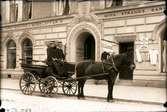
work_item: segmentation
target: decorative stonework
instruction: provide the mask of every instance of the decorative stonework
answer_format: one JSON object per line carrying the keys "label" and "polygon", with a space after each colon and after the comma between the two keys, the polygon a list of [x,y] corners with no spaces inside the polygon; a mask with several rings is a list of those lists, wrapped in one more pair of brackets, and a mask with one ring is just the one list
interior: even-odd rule
{"label": "decorative stonework", "polygon": [[86,14],[84,15],[78,15],[74,17],[72,21],[71,21],[69,25],[68,23],[67,30],[67,59],[70,61],[75,61],[75,55],[74,57],[75,51],[76,50],[69,50],[71,49],[75,49],[74,45],[77,43],[74,43],[78,36],[83,32],[88,32],[93,35],[93,36],[95,40],[96,46],[95,50],[96,49],[95,53],[96,55],[95,60],[99,60],[100,58],[100,43],[102,31],[102,21],[98,20],[98,17],[96,15],[90,14]]}
{"label": "decorative stonework", "polygon": [[32,34],[27,30],[25,30],[19,37],[18,42],[19,40],[19,44],[21,44],[24,39],[27,38],[29,38],[32,42],[34,47],[35,43],[35,39],[34,41]]}
{"label": "decorative stonework", "polygon": [[101,25],[102,21],[100,21],[96,15],[92,14],[87,14],[85,15],[76,15],[72,20],[70,23],[69,25],[68,23],[68,31],[77,24],[78,24],[82,22],[89,22],[94,24],[100,29],[101,29]]}
{"label": "decorative stonework", "polygon": [[76,49],[75,46],[76,43],[75,42],[79,35],[80,34],[83,32],[88,32],[93,35],[93,38],[94,36],[96,46],[95,47],[95,51],[96,57],[95,55],[95,60],[98,60],[96,61],[100,60],[100,48],[101,48],[100,46],[101,34],[99,30],[95,24],[85,21],[84,23],[84,21],[82,22],[81,22],[73,27],[71,30],[69,30],[67,41],[67,60],[70,61],[75,61],[75,57],[76,59],[75,55],[76,51],[74,50]]}
{"label": "decorative stonework", "polygon": [[[15,36],[13,32],[9,32],[4,38],[3,36],[3,40],[2,43],[3,41],[2,46],[3,49],[6,48],[6,43],[11,39],[15,41],[15,43],[17,43],[16,37]],[[17,45],[18,44],[16,44],[16,45]]]}

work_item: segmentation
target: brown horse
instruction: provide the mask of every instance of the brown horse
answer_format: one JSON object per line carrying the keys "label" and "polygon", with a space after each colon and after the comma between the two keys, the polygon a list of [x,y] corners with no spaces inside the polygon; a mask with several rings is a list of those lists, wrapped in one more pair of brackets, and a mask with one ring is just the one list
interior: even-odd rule
{"label": "brown horse", "polygon": [[[135,66],[134,63],[131,58],[132,58],[129,52],[127,53],[121,54],[113,56],[110,56],[107,63],[98,62],[88,61],[81,62],[76,65],[76,76],[78,79],[78,98],[80,98],[84,97],[84,90],[83,92],[84,85],[87,79],[88,78],[79,78],[81,77],[85,77],[89,76],[91,78],[89,79],[102,80],[107,80],[108,82],[108,92],[107,101],[113,100],[113,87],[114,83],[122,65],[127,65],[129,69],[130,70],[134,70]],[[107,72],[107,76],[106,74]]]}

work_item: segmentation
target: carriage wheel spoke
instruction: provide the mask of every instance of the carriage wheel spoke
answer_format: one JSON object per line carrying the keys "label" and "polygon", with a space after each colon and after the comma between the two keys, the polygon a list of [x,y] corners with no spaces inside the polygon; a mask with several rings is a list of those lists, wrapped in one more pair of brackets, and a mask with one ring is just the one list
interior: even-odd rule
{"label": "carriage wheel spoke", "polygon": [[49,96],[54,94],[57,93],[58,87],[57,83],[54,77],[53,76],[49,76],[44,79],[44,80],[39,83],[39,85],[41,93],[45,95],[45,96]]}
{"label": "carriage wheel spoke", "polygon": [[64,94],[69,95],[75,95],[77,89],[76,84],[76,82],[74,81],[67,81],[63,83],[63,90]]}
{"label": "carriage wheel spoke", "polygon": [[36,83],[35,78],[33,74],[29,72],[24,72],[26,73],[22,75],[19,82],[20,89],[22,92],[22,93],[27,95],[32,94],[32,93],[35,89],[35,87]]}

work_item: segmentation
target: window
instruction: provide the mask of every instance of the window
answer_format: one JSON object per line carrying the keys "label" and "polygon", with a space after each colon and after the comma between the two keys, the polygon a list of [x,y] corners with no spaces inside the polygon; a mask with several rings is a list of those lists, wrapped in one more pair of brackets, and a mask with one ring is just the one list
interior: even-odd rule
{"label": "window", "polygon": [[63,15],[65,15],[69,14],[70,7],[69,6],[69,0],[65,0],[65,6],[64,10]]}
{"label": "window", "polygon": [[8,41],[7,46],[7,67],[8,69],[12,69],[16,68],[16,45],[14,41],[13,40],[9,40],[11,41]]}
{"label": "window", "polygon": [[69,14],[70,10],[70,2],[74,2],[73,1],[67,0],[56,0],[54,1],[55,3],[55,11],[56,15],[65,15]]}
{"label": "window", "polygon": [[123,0],[113,0],[112,5],[113,6],[122,6],[123,2]]}
{"label": "window", "polygon": [[30,39],[27,38],[23,41],[22,46],[22,57],[24,61],[23,62],[27,64],[31,64],[32,62],[32,43]]}
{"label": "window", "polygon": [[10,22],[16,22],[18,19],[18,3],[17,5],[16,0],[12,0],[11,2],[10,0]]}
{"label": "window", "polygon": [[113,2],[113,0],[105,0],[105,8],[111,7]]}
{"label": "window", "polygon": [[32,0],[24,0],[23,3],[23,20],[26,20],[31,19],[32,15]]}

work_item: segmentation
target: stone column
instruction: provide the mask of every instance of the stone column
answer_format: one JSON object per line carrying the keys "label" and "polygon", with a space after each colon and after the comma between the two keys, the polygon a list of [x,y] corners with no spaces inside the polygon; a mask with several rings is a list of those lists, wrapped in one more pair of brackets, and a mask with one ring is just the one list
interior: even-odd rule
{"label": "stone column", "polygon": [[81,15],[88,14],[90,11],[90,1],[80,1],[78,6],[79,8],[78,7],[79,15]]}
{"label": "stone column", "polygon": [[2,21],[4,23],[9,23],[10,21],[10,1],[1,1],[1,7]]}
{"label": "stone column", "polygon": [[105,0],[105,7],[107,8],[112,6],[113,0]]}
{"label": "stone column", "polygon": [[52,2],[53,7],[53,11],[52,12],[54,13],[51,13],[51,16],[56,16],[57,14],[57,8],[56,10],[57,6],[57,2],[58,1],[54,0]]}
{"label": "stone column", "polygon": [[59,0],[58,3],[58,15],[62,15],[63,14],[64,6],[63,0]]}
{"label": "stone column", "polygon": [[100,4],[99,2],[99,9],[104,9],[105,7],[105,0],[99,0]]}
{"label": "stone column", "polygon": [[19,0],[21,1],[17,1],[18,5],[18,21],[22,21],[23,17],[23,1]]}
{"label": "stone column", "polygon": [[70,14],[73,14],[78,12],[78,1],[76,0],[69,0],[69,1]]}
{"label": "stone column", "polygon": [[166,64],[167,59],[166,61],[167,54],[166,56],[167,51],[166,53],[167,49],[166,46],[167,48],[167,43],[164,39],[163,41],[163,45],[162,58],[162,72],[167,72],[166,68],[167,70],[167,64],[166,66],[167,62]]}

